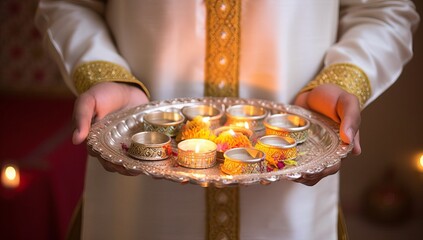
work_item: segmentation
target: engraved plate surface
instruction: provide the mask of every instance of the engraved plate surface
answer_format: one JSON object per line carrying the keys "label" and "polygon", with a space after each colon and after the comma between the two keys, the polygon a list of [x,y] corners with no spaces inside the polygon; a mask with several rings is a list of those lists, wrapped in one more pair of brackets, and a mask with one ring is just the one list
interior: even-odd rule
{"label": "engraved plate surface", "polygon": [[[299,178],[305,173],[310,174],[319,172],[326,168],[336,164],[350,152],[353,146],[343,143],[339,136],[339,124],[321,115],[297,106],[278,103],[268,100],[233,98],[208,97],[204,98],[182,98],[152,102],[109,115],[92,126],[87,141],[88,147],[101,158],[114,164],[120,165],[133,172],[137,172],[157,178],[161,178],[182,183],[188,182],[204,186],[214,185],[216,186],[247,185],[260,183],[265,184],[285,179],[292,180]],[[238,104],[251,104],[264,107],[269,110],[269,114],[289,113],[299,115],[308,119],[311,123],[306,141],[298,146],[297,166],[292,166],[276,171],[251,174],[233,175],[227,175],[220,170],[220,163],[209,169],[192,169],[179,166],[174,155],[163,161],[140,161],[128,155],[124,147],[130,145],[132,135],[143,130],[143,115],[153,111],[162,111],[173,110],[200,103],[214,104],[226,107]],[[175,139],[172,140],[173,151],[177,153]],[[264,131],[255,133],[257,137],[263,135]]]}

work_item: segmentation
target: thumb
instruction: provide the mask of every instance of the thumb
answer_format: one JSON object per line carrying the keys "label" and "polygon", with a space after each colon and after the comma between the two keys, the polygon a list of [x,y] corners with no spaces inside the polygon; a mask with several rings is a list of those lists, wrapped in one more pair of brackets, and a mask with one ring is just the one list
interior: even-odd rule
{"label": "thumb", "polygon": [[81,143],[85,140],[88,135],[91,124],[95,111],[95,98],[90,95],[86,94],[82,94],[75,102],[73,116],[75,127],[75,129],[73,133],[72,142],[76,145]]}
{"label": "thumb", "polygon": [[353,95],[348,93],[344,93],[339,96],[337,104],[337,112],[339,117],[341,121],[340,128],[340,136],[343,141],[350,144],[354,142],[356,146],[354,147],[357,152],[360,148],[359,141],[359,137],[358,133],[361,121],[361,111],[359,102],[357,98]]}

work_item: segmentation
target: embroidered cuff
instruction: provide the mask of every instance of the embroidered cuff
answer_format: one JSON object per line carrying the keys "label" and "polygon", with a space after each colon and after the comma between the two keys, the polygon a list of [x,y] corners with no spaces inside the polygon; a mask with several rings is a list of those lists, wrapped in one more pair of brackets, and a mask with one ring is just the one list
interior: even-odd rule
{"label": "embroidered cuff", "polygon": [[328,83],[336,84],[343,89],[348,92],[355,95],[359,100],[361,108],[371,96],[371,87],[370,82],[367,76],[362,69],[352,64],[346,63],[341,63],[339,64],[334,64],[329,66],[324,69],[317,75],[315,79],[308,83],[300,92],[304,92],[312,89],[320,85]]}
{"label": "embroidered cuff", "polygon": [[73,79],[75,87],[79,94],[84,92],[94,85],[101,82],[121,82],[137,84],[140,88],[144,91],[148,98],[150,98],[150,94],[148,90],[143,83],[138,80],[127,70],[121,66],[111,62],[103,61],[92,61],[80,65],[74,70],[73,75]]}

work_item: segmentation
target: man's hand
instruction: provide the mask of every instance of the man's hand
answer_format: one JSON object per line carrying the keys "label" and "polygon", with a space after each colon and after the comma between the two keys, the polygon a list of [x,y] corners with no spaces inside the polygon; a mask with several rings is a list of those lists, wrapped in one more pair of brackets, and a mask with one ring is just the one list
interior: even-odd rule
{"label": "man's hand", "polygon": [[98,121],[110,113],[123,109],[136,106],[148,102],[148,99],[145,93],[137,87],[125,83],[107,82],[103,82],[95,85],[78,97],[75,102],[73,115],[75,127],[72,140],[74,144],[80,144],[87,138],[92,122]]}
{"label": "man's hand", "polygon": [[[322,114],[339,123],[340,123],[340,138],[346,143],[350,144],[355,143],[352,152],[355,155],[361,154],[361,150],[359,138],[359,128],[361,120],[361,113],[360,104],[357,97],[347,92],[338,86],[333,84],[325,84],[315,88],[310,91],[305,92],[298,95],[295,101],[295,104]],[[340,162],[336,165],[325,169],[320,173],[314,174],[304,174],[301,178],[295,181],[311,186],[315,184],[328,175],[335,174],[340,169]]]}

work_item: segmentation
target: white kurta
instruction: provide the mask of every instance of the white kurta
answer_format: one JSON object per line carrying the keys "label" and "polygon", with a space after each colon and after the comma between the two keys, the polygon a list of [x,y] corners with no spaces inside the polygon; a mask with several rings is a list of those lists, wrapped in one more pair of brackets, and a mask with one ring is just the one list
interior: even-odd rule
{"label": "white kurta", "polygon": [[[405,64],[411,57],[411,30],[418,24],[418,17],[410,1],[373,1],[297,0],[263,1],[243,0],[241,10],[240,96],[247,98],[263,98],[290,104],[298,91],[325,66],[335,63],[347,62],[355,64],[364,70],[370,79],[373,93],[367,104],[371,102],[396,80]],[[203,1],[162,0],[148,1],[112,0],[106,5],[97,1],[67,1],[59,2],[41,1],[36,19],[39,27],[46,33],[46,39],[70,88],[75,91],[71,78],[72,71],[79,64],[90,61],[103,60],[120,64],[129,70],[151,90],[152,99],[167,99],[175,97],[202,97],[204,85],[205,34],[205,6]],[[181,185],[163,180],[154,180],[147,176],[128,177],[106,172],[96,160],[90,159],[88,164],[84,197],[83,239],[203,239],[205,235],[205,192],[200,186]],[[339,175],[333,175],[325,178],[312,188],[296,183],[283,181],[266,186],[250,186],[240,188],[241,225],[240,233],[241,239],[337,239],[336,233]]]}

